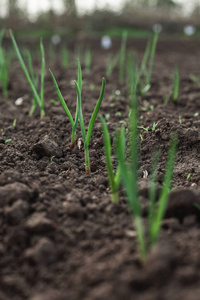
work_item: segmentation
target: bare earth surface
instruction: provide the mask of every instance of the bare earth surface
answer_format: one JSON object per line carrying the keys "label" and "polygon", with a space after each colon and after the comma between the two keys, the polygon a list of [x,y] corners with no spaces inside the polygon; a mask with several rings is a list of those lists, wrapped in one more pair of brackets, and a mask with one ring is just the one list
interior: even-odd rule
{"label": "bare earth surface", "polygon": [[[25,98],[21,106],[15,106],[15,100],[30,93],[30,89],[17,61],[12,63],[8,100],[4,99],[0,89],[0,265],[0,300],[7,300],[108,300],[176,300],[180,299],[193,300],[200,300],[200,212],[193,204],[200,202],[200,88],[188,78],[191,74],[199,75],[200,50],[200,41],[177,41],[159,40],[150,92],[140,100],[140,126],[149,127],[149,132],[139,129],[143,139],[140,144],[140,196],[142,203],[144,219],[147,220],[148,189],[148,179],[143,179],[143,171],[150,173],[152,154],[157,146],[162,150],[158,173],[158,192],[162,184],[171,133],[178,132],[179,142],[173,181],[173,189],[170,194],[169,203],[157,246],[150,254],[145,265],[140,264],[133,222],[122,188],[120,190],[120,201],[115,205],[111,203],[105,164],[102,132],[99,119],[97,119],[90,144],[91,176],[85,175],[83,147],[69,150],[71,126],[58,100],[48,69],[52,69],[67,103],[74,116],[76,101],[76,91],[71,82],[78,77],[74,58],[71,54],[69,68],[65,71],[58,62],[47,62],[47,72],[45,90],[46,116],[41,120],[38,112],[32,117],[28,116],[31,99],[30,95]],[[89,74],[83,73],[83,90],[82,94],[83,114],[86,127],[99,96],[102,78],[105,74],[108,53],[100,49],[98,42],[90,42],[92,53],[92,68]],[[127,121],[128,111],[128,102],[126,84],[119,84],[117,69],[107,81],[105,96],[100,111],[101,115],[110,114],[108,129],[113,137],[116,128],[122,126],[119,121]],[[180,92],[177,106],[170,100],[168,104],[164,104],[164,97],[171,88],[172,82],[171,78],[176,65],[180,72]],[[145,46],[145,41],[129,41],[128,49],[134,49],[141,59]],[[17,121],[15,128],[11,125],[16,117]],[[152,128],[154,122],[158,123],[153,133]],[[58,105],[52,104],[51,99],[58,101]],[[80,128],[77,136],[81,137]],[[8,139],[13,140],[5,144]]]}

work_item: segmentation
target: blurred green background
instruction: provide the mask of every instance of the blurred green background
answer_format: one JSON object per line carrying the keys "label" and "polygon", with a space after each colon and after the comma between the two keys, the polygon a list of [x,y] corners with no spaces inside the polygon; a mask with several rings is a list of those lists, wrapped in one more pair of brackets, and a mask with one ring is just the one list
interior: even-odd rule
{"label": "blurred green background", "polygon": [[[156,26],[160,29],[163,35],[195,36],[199,36],[200,28],[200,0],[194,0],[187,1],[183,0],[102,0],[97,1],[91,0],[86,1],[78,0],[20,0],[0,0],[0,26],[4,28],[12,28],[18,36],[29,38],[30,36],[39,37],[50,37],[56,33],[60,36],[75,37],[81,38],[101,36],[106,34],[112,37],[121,37],[122,30],[126,29],[130,37],[146,38]],[[187,30],[184,28],[190,26]]]}

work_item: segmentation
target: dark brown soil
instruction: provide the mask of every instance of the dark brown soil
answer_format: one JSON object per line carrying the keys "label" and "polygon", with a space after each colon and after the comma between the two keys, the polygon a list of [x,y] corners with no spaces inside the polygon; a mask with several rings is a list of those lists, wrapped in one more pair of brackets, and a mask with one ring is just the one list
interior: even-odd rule
{"label": "dark brown soil", "polygon": [[[70,124],[60,104],[51,104],[50,99],[58,100],[48,70],[50,66],[58,81],[63,95],[74,116],[76,101],[76,91],[70,82],[78,77],[72,56],[67,71],[63,70],[58,61],[47,63],[47,72],[45,88],[46,116],[41,120],[38,112],[32,117],[28,116],[31,97],[26,95],[30,92],[28,85],[17,61],[12,63],[8,100],[4,99],[0,90],[0,162],[0,299],[5,300],[11,299],[50,300],[119,300],[123,299],[152,300],[174,300],[179,299],[200,300],[200,212],[194,206],[195,202],[200,204],[200,88],[189,79],[190,74],[199,75],[200,41],[160,41],[156,57],[151,90],[140,102],[140,126],[149,127],[149,131],[140,130],[143,139],[140,146],[140,195],[143,206],[144,220],[147,215],[148,189],[148,179],[143,179],[143,171],[150,173],[152,154],[156,146],[162,150],[158,173],[158,190],[162,183],[170,138],[174,131],[178,133],[179,141],[173,183],[174,190],[170,193],[169,203],[157,246],[150,254],[145,265],[140,264],[133,222],[122,189],[120,189],[120,202],[115,205],[111,203],[104,157],[103,140],[100,122],[97,120],[90,144],[91,176],[85,175],[83,146],[79,151],[77,145],[73,150],[69,149],[71,130]],[[87,125],[99,95],[102,77],[105,73],[108,52],[98,49],[96,42],[92,44],[92,69],[89,74],[83,73],[84,82],[82,96],[84,121]],[[109,129],[112,137],[116,128],[120,126],[120,121],[127,121],[128,109],[128,98],[125,84],[119,84],[117,69],[107,81],[105,96],[100,111],[101,115],[110,114]],[[163,103],[165,95],[171,88],[171,77],[176,65],[179,69],[181,78],[179,99],[176,106],[171,100],[167,105]],[[135,49],[141,59],[145,45],[144,41],[132,41],[128,47]],[[23,105],[15,106],[15,100],[20,97],[24,97]],[[11,125],[16,117],[17,121],[15,128]],[[152,128],[154,122],[158,123],[153,133]],[[120,96],[116,95],[115,90],[120,90]],[[9,139],[13,140],[5,143]]]}

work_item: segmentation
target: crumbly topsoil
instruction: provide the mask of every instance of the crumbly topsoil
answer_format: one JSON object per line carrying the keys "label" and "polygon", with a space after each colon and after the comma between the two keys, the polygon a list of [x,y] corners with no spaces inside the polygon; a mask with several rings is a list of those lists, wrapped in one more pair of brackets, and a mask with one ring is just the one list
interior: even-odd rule
{"label": "crumbly topsoil", "polygon": [[[32,117],[28,116],[31,98],[29,87],[17,61],[12,63],[9,87],[9,98],[5,100],[0,89],[0,273],[0,300],[7,300],[81,300],[119,300],[123,299],[152,300],[174,300],[179,299],[200,300],[200,213],[193,203],[200,203],[200,151],[200,88],[189,79],[190,74],[199,75],[200,42],[187,40],[176,41],[159,40],[150,92],[140,99],[140,126],[149,128],[148,132],[141,129],[139,182],[144,220],[147,220],[148,188],[148,179],[143,179],[144,170],[150,173],[152,154],[157,146],[162,151],[158,170],[158,192],[162,184],[169,145],[170,137],[174,131],[178,133],[179,141],[173,181],[174,188],[170,194],[169,203],[157,246],[150,254],[144,266],[139,259],[133,222],[122,188],[120,188],[120,200],[118,204],[111,204],[105,165],[102,131],[99,119],[97,119],[90,144],[91,176],[85,175],[83,145],[70,150],[71,126],[58,100],[48,69],[52,69],[70,109],[75,114],[76,92],[71,82],[78,77],[73,56],[71,56],[69,68],[65,71],[59,63],[59,58],[54,62],[48,60],[45,88],[46,116],[41,120],[38,112]],[[92,66],[90,74],[83,71],[83,90],[82,94],[83,114],[86,128],[99,95],[102,77],[105,73],[108,53],[100,49],[98,41],[90,41],[92,52]],[[118,73],[116,69],[111,78],[107,80],[105,96],[100,111],[102,115],[109,114],[108,125],[112,138],[117,127],[123,126],[120,121],[127,122],[128,110],[128,98],[125,84],[119,84]],[[164,104],[165,95],[172,87],[172,75],[176,65],[180,72],[180,91],[177,106],[170,100],[168,104]],[[141,59],[145,46],[145,41],[133,41],[128,42],[128,49],[134,49]],[[21,96],[24,100],[21,106],[17,106],[14,101]],[[154,122],[158,123],[154,132],[152,128]],[[17,119],[16,126],[12,127],[13,119]],[[51,99],[57,100],[58,105],[51,103]],[[80,127],[76,133],[81,137]],[[114,47],[109,53],[115,53]],[[5,143],[9,139],[13,140]]]}

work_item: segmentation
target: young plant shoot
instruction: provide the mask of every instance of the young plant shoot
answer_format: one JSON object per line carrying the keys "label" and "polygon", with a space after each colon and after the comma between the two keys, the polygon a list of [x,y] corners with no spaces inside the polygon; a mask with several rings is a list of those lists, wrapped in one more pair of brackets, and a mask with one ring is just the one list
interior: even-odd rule
{"label": "young plant shoot", "polygon": [[[150,249],[156,243],[159,233],[163,217],[166,209],[168,197],[173,171],[174,162],[176,150],[176,137],[172,138],[165,176],[163,184],[163,188],[157,205],[155,205],[155,192],[154,187],[150,189],[149,223],[149,236],[146,238],[142,216],[141,205],[138,194],[138,160],[139,156],[138,143],[138,106],[137,91],[138,77],[137,74],[132,85],[129,89],[131,91],[130,100],[129,125],[129,155],[128,159],[129,163],[125,160],[124,152],[125,136],[122,130],[117,137],[117,145],[116,149],[121,178],[127,195],[127,200],[129,204],[133,218],[137,237],[138,246],[141,258],[144,262]],[[156,157],[153,166],[157,164],[158,157]],[[152,178],[155,180],[155,172]],[[150,240],[150,246],[146,241]]]}
{"label": "young plant shoot", "polygon": [[[124,158],[124,141],[123,133],[121,131],[117,144],[117,149],[120,171],[121,176],[133,218],[137,237],[138,246],[140,254],[142,261],[146,261],[145,260],[148,254],[152,247],[156,244],[160,230],[162,221],[166,210],[171,181],[173,172],[176,149],[176,143],[177,145],[176,137],[172,137],[171,143],[166,169],[165,176],[161,193],[161,194],[157,204],[155,200],[156,195],[155,186],[155,169],[151,179],[152,179],[150,191],[149,215],[148,230],[148,236],[145,235],[144,225],[142,217],[141,205],[138,194],[138,162],[137,127],[137,113],[132,109],[132,115],[130,119],[130,125],[129,139],[130,149],[130,159],[131,165],[128,166]],[[156,155],[155,160],[154,165],[157,165],[158,157]]]}
{"label": "young plant shoot", "polygon": [[175,71],[173,75],[173,90],[172,95],[174,103],[177,103],[179,92],[179,72],[177,68],[175,68]]}
{"label": "young plant shoot", "polygon": [[106,80],[105,82],[105,78],[102,79],[102,84],[100,96],[98,100],[90,120],[87,133],[86,134],[85,128],[82,111],[81,102],[81,91],[79,87],[79,85],[75,80],[75,84],[77,92],[78,100],[78,109],[79,119],[81,130],[83,140],[84,144],[85,158],[85,168],[86,174],[90,174],[91,172],[90,168],[89,151],[89,144],[94,126],[96,118],[98,114],[104,95]]}
{"label": "young plant shoot", "polygon": [[[112,203],[118,203],[118,190],[120,182],[120,173],[119,164],[117,167],[116,173],[114,173],[111,155],[111,142],[110,137],[106,123],[103,118],[103,117],[100,116],[101,123],[103,131],[104,140],[104,144],[105,158],[108,176],[111,193],[111,199]],[[124,142],[124,157],[125,155],[125,140]],[[123,137],[124,135],[124,128],[123,126],[122,135]]]}
{"label": "young plant shoot", "polygon": [[123,31],[122,36],[121,47],[119,57],[119,79],[120,83],[123,83],[124,79],[124,68],[126,52],[126,48],[127,36],[127,32],[125,31]]}
{"label": "young plant shoot", "polygon": [[[152,42],[149,40],[147,44],[143,58],[140,67],[135,69],[136,72],[138,72],[139,80],[139,93],[142,95],[146,94],[150,89],[151,87],[151,79],[153,70],[154,60],[156,49],[157,44],[159,35],[159,33],[160,32],[156,31],[153,38]],[[142,82],[142,77],[144,77],[144,82]]]}
{"label": "young plant shoot", "polygon": [[[78,95],[77,98],[77,102],[75,115],[75,119],[73,119],[73,118],[70,111],[67,106],[59,88],[56,80],[51,70],[49,70],[55,87],[58,97],[62,106],[64,110],[67,115],[72,127],[72,133],[71,138],[70,149],[73,149],[75,145],[77,137],[76,135],[76,131],[78,123],[79,113],[79,108]],[[80,61],[78,58],[78,85],[80,93],[81,96],[82,82],[82,75]]]}
{"label": "young plant shoot", "polygon": [[44,86],[45,60],[44,49],[42,41],[42,38],[40,41],[40,49],[42,58],[41,75],[41,83],[40,96],[37,91],[34,83],[30,76],[27,68],[22,57],[17,44],[15,40],[14,36],[11,30],[10,29],[10,34],[14,48],[16,54],[22,68],[24,72],[30,86],[32,90],[35,100],[40,109],[40,112],[41,118],[45,115],[44,108]]}
{"label": "young plant shoot", "polygon": [[2,44],[3,36],[4,38],[5,29],[1,29],[3,30],[0,30],[0,80],[2,87],[3,92],[3,96],[6,98],[8,98],[8,88],[9,72],[9,68],[11,60],[11,56],[6,56],[6,51],[3,49]]}

